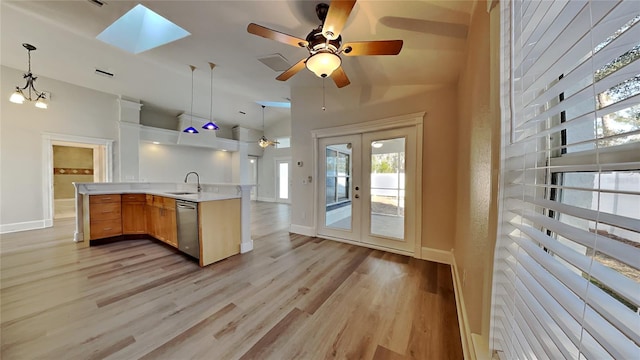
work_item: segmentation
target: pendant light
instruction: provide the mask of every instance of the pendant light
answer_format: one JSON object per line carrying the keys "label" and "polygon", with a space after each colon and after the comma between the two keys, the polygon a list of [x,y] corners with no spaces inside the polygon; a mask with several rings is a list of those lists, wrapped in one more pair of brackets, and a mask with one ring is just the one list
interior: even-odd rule
{"label": "pendant light", "polygon": [[213,103],[213,70],[216,65],[213,63],[209,62],[211,73],[210,83],[211,87],[210,92],[210,107],[209,122],[203,126],[203,129],[208,130],[217,130],[220,128],[213,121],[212,111]]}
{"label": "pendant light", "polygon": [[274,146],[280,142],[269,140],[268,140],[264,134],[265,129],[264,114],[265,105],[261,105],[262,109],[262,124],[263,136],[259,139],[258,144],[263,149],[268,147],[269,146]]}
{"label": "pendant light", "polygon": [[[16,86],[15,92],[11,95],[9,100],[14,103],[23,104],[25,100],[31,101],[35,101],[35,107],[43,109],[48,109],[48,103],[45,93],[37,91],[34,84],[37,78],[32,75],[31,68],[31,51],[36,50],[36,46],[26,43],[21,44],[28,52],[28,72],[23,75],[23,77],[26,81],[25,87]],[[26,89],[28,92],[26,97],[24,93]]]}
{"label": "pendant light", "polygon": [[196,67],[192,65],[189,65],[189,66],[191,70],[191,101],[190,122],[190,126],[184,129],[183,132],[188,133],[198,133],[198,132],[193,126],[193,112],[194,86],[194,82],[193,78]]}

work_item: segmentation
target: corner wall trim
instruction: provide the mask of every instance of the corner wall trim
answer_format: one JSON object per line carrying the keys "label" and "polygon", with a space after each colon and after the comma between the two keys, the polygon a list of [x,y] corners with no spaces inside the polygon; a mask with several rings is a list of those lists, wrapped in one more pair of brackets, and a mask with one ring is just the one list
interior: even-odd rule
{"label": "corner wall trim", "polygon": [[290,227],[289,232],[294,233],[312,237],[316,237],[316,232],[314,227],[305,226],[293,224],[291,224]]}
{"label": "corner wall trim", "polygon": [[48,221],[43,219],[44,220],[38,220],[25,222],[5,224],[0,225],[0,234],[16,232],[30,230],[40,229],[53,226],[51,220]]}
{"label": "corner wall trim", "polygon": [[451,265],[453,262],[453,256],[452,252],[448,251],[430,248],[422,247],[421,252],[421,259],[435,262],[445,264]]}
{"label": "corner wall trim", "polygon": [[470,351],[470,348],[473,349],[473,342],[472,335],[470,330],[463,296],[461,279],[458,270],[453,252],[451,254],[451,265],[454,289],[459,326],[463,351],[464,359],[477,360],[475,351]]}
{"label": "corner wall trim", "polygon": [[240,253],[243,254],[249,252],[253,250],[253,240],[249,241],[251,242],[241,242],[240,247]]}

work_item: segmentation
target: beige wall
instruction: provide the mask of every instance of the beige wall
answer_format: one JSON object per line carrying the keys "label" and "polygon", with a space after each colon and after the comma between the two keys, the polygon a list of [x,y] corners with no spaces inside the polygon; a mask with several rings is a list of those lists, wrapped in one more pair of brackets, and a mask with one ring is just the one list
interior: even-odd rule
{"label": "beige wall", "polygon": [[[0,225],[25,223],[32,224],[43,223],[43,195],[45,186],[43,173],[47,162],[43,157],[43,133],[49,133],[117,140],[118,134],[117,128],[118,108],[116,96],[44,77],[38,76],[38,89],[44,89],[53,93],[48,110],[37,109],[30,102],[20,105],[9,102],[9,98],[16,85],[24,82],[23,71],[2,66],[0,73],[0,196]],[[119,178],[117,158],[114,159],[113,179]],[[118,143],[114,143],[114,152],[117,153]]]}
{"label": "beige wall", "polygon": [[[53,145],[53,168],[78,169],[93,169],[93,149],[89,148],[85,148]],[[54,173],[54,199],[71,199],[75,197],[75,189],[72,182],[92,182],[94,178],[93,174],[86,175],[78,174],[71,172],[67,172],[63,174]]]}
{"label": "beige wall", "polygon": [[313,143],[310,130],[369,121],[418,112],[426,111],[423,130],[423,171],[418,182],[422,184],[423,196],[423,227],[422,246],[449,251],[453,246],[453,238],[455,234],[456,176],[457,130],[457,92],[455,86],[429,87],[425,86],[377,87],[361,87],[353,84],[339,90],[332,85],[327,87],[327,111],[322,111],[322,88],[296,88],[292,90],[292,162],[303,161],[304,167],[293,166],[292,209],[291,224],[309,227],[313,227],[313,189],[316,179],[310,184],[302,184],[302,179],[313,174]]}
{"label": "beige wall", "polygon": [[488,13],[485,2],[479,2],[474,12],[469,30],[467,62],[458,84],[459,123],[457,170],[457,209],[454,254],[459,273],[463,280],[462,290],[471,332],[479,334],[488,339],[493,254],[495,243],[495,225],[497,214],[496,195],[496,149],[495,142],[499,141],[494,131],[500,119],[498,109],[495,105],[499,98],[491,92],[497,90],[493,84],[500,79],[491,75],[497,65],[497,57],[491,56],[492,51],[497,51],[499,39],[490,28],[491,20],[499,21],[498,17]]}

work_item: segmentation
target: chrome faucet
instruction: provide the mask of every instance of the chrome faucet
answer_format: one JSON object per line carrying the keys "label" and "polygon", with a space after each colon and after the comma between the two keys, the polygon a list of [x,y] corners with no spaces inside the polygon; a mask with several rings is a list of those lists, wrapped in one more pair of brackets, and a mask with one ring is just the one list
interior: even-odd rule
{"label": "chrome faucet", "polygon": [[184,182],[187,183],[188,176],[191,174],[195,174],[197,178],[197,191],[200,192],[201,192],[202,189],[200,183],[199,179],[199,175],[197,172],[193,171],[189,172],[188,172],[185,177]]}

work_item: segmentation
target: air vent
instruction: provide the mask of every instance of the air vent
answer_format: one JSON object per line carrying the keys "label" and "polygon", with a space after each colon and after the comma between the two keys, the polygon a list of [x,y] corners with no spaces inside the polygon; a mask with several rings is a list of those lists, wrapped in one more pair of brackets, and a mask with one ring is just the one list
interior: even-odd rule
{"label": "air vent", "polygon": [[98,69],[96,67],[95,72],[95,74],[111,78],[114,77],[114,74],[104,70]]}
{"label": "air vent", "polygon": [[89,0],[87,1],[99,7],[101,7],[106,4],[105,2],[98,0]]}
{"label": "air vent", "polygon": [[291,65],[287,61],[281,54],[275,54],[267,56],[257,59],[262,63],[274,71],[279,72],[285,71],[285,70],[289,69]]}

